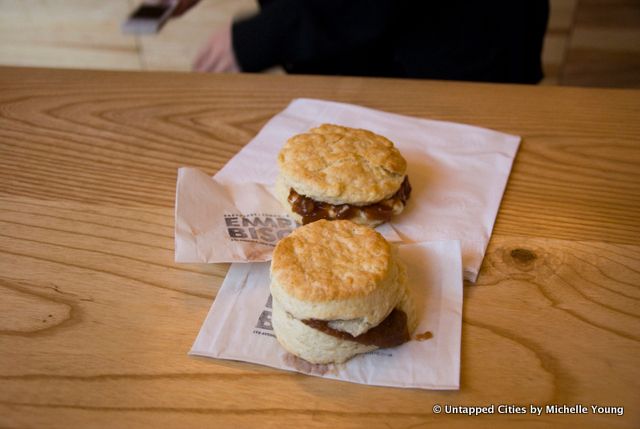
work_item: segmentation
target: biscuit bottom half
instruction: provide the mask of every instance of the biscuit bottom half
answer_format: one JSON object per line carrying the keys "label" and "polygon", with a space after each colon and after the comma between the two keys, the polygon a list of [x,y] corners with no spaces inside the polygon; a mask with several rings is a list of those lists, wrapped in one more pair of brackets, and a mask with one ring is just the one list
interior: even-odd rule
{"label": "biscuit bottom half", "polygon": [[313,319],[299,320],[286,311],[275,298],[272,303],[272,323],[277,339],[284,348],[291,353],[309,362],[316,364],[341,363],[358,354],[369,352],[380,348],[395,347],[410,340],[410,328],[407,314],[400,308],[396,308],[379,324],[366,332],[355,337],[347,332],[336,329],[334,322]]}
{"label": "biscuit bottom half", "polygon": [[322,219],[332,220],[341,219],[347,219],[359,224],[367,225],[373,227],[388,221],[394,216],[402,212],[411,193],[411,186],[406,176],[399,189],[390,197],[376,203],[364,205],[351,204],[347,203],[341,204],[332,204],[327,202],[319,201],[307,196],[299,194],[293,187],[289,187],[282,181],[277,184],[276,192],[281,203],[290,209],[296,221],[304,225]]}

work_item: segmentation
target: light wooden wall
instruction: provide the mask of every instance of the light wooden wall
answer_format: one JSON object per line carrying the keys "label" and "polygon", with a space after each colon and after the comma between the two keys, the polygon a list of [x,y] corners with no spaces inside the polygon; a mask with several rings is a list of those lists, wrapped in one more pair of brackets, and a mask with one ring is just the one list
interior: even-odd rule
{"label": "light wooden wall", "polygon": [[560,79],[560,75],[564,65],[576,8],[578,0],[550,0],[550,15],[544,43],[543,54],[543,64],[545,76],[542,84],[558,84]]}
{"label": "light wooden wall", "polygon": [[8,65],[133,70],[190,70],[193,58],[211,33],[234,16],[258,9],[254,0],[203,0],[197,7],[179,19],[171,21],[158,35],[139,37],[121,34],[120,26],[128,14],[141,1],[129,0],[0,0],[0,65]]}
{"label": "light wooden wall", "polygon": [[640,0],[579,0],[579,6],[576,11],[574,23],[566,58],[565,64],[559,83],[567,85],[625,87],[633,87],[640,88]]}
{"label": "light wooden wall", "polygon": [[119,29],[121,17],[125,16],[132,4],[127,0],[92,1],[72,0],[48,1],[44,0],[0,0],[0,63],[4,65],[39,66],[114,69],[140,69],[140,58],[136,40],[122,35]]}

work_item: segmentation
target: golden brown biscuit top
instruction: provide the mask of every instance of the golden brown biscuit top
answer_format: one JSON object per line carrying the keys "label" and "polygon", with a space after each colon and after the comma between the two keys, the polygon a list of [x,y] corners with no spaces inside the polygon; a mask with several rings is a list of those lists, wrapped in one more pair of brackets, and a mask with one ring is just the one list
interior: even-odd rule
{"label": "golden brown biscuit top", "polygon": [[338,204],[348,203],[362,205],[373,203],[389,197],[398,190],[406,175],[406,162],[400,153],[388,139],[367,130],[350,128],[336,125],[324,124],[305,133],[291,137],[285,144],[278,157],[279,168],[286,181],[299,193],[317,200]]}
{"label": "golden brown biscuit top", "polygon": [[347,299],[367,295],[381,287],[392,266],[390,245],[379,233],[372,229],[346,220],[332,221],[320,220],[299,228],[279,242],[274,251],[271,266],[272,283],[276,283],[288,294],[300,300],[318,302]]}

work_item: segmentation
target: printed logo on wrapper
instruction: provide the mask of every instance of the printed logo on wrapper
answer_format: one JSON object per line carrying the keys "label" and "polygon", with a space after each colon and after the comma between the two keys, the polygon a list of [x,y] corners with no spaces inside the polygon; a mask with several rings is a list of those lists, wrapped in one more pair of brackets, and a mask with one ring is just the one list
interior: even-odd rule
{"label": "printed logo on wrapper", "polygon": [[275,335],[273,333],[273,329],[271,315],[272,317],[272,297],[273,296],[269,295],[265,307],[261,313],[258,319],[254,330],[253,331],[254,334],[269,336],[275,338]]}
{"label": "printed logo on wrapper", "polygon": [[296,226],[295,222],[290,218],[286,216],[260,213],[240,214],[231,214],[225,213],[224,217],[228,235],[231,241],[241,241],[257,243],[271,246],[275,246],[278,241],[291,233]]}

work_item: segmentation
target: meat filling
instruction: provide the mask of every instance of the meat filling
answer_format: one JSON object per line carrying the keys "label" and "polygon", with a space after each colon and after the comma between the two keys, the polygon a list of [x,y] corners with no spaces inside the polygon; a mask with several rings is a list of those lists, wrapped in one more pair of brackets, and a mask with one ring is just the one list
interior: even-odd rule
{"label": "meat filling", "polygon": [[334,205],[329,203],[316,201],[309,197],[299,194],[291,187],[288,199],[293,211],[301,216],[303,225],[322,219],[334,220],[337,219],[350,219],[358,217],[363,213],[370,221],[381,221],[385,222],[390,220],[395,211],[403,208],[410,196],[411,190],[411,186],[406,176],[397,192],[389,198],[374,204],[363,206],[357,206],[349,204]]}
{"label": "meat filling", "polygon": [[354,337],[354,336],[346,332],[335,330],[328,325],[330,321],[314,319],[306,319],[301,321],[306,325],[332,336],[341,339],[354,341],[366,345],[373,345],[382,348],[394,347],[404,343],[410,340],[410,335],[407,324],[407,316],[402,310],[394,309],[381,323],[362,334]]}

